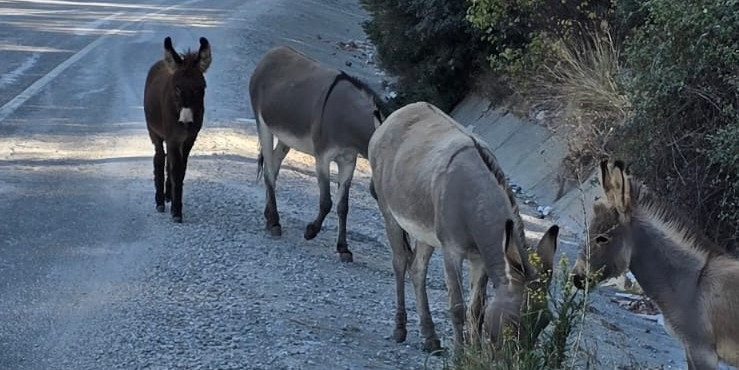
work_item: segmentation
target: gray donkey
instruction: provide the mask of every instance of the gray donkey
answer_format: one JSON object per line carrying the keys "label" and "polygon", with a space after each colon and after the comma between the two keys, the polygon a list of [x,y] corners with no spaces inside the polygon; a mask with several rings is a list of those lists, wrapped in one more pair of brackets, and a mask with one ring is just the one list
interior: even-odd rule
{"label": "gray donkey", "polygon": [[583,286],[589,273],[600,272],[598,279],[614,277],[630,269],[646,294],[657,304],[665,317],[665,328],[684,345],[688,366],[692,370],[718,369],[719,359],[739,367],[739,262],[725,254],[724,250],[708,240],[689,223],[679,218],[669,207],[658,200],[643,183],[627,175],[624,163],[603,161],[600,166],[600,182],[606,197],[593,205],[594,214],[589,227],[589,249],[584,245],[573,271],[576,285]]}
{"label": "gray donkey", "polygon": [[[462,270],[463,259],[470,260],[471,300],[468,317],[479,319],[482,315],[488,276],[495,287],[495,298],[484,309],[484,325],[494,342],[499,339],[503,324],[517,325],[525,297],[525,284],[539,280],[538,272],[530,265],[526,251],[523,224],[513,195],[491,150],[476,137],[436,107],[426,102],[418,102],[403,107],[391,114],[377,130],[370,141],[369,158],[372,169],[372,186],[385,221],[387,234],[393,253],[397,300],[395,339],[400,342],[406,339],[405,274],[409,267],[414,287],[422,334],[425,338],[424,349],[434,351],[441,348],[430,313],[426,289],[426,271],[434,247],[443,249],[445,271],[456,349],[460,349],[464,339],[465,305],[463,301]],[[538,250],[547,269],[551,270],[559,227],[553,225],[540,241]],[[416,240],[415,249],[410,246],[410,236]]]}
{"label": "gray donkey", "polygon": [[[320,202],[317,218],[307,225],[304,236],[308,241],[316,236],[332,206],[330,190],[330,164],[333,160],[338,166],[339,199],[337,209],[339,220],[337,250],[342,261],[352,262],[353,258],[346,241],[346,224],[349,190],[355,168],[357,155],[367,157],[367,148],[371,135],[383,119],[381,99],[363,82],[339,70],[328,67],[289,47],[281,46],[269,50],[257,65],[250,79],[249,90],[259,135],[260,153],[258,160],[259,176],[263,171],[266,188],[266,203],[264,211],[266,226],[273,236],[280,236],[282,232],[278,214],[275,193],[276,180],[283,160],[291,148],[316,157],[315,167],[320,193]],[[274,146],[274,136],[278,140]]]}

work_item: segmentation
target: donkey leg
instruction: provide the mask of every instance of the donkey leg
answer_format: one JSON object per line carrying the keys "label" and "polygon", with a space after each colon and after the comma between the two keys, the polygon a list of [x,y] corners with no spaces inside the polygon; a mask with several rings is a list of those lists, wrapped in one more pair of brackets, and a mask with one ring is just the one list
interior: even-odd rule
{"label": "donkey leg", "polygon": [[441,344],[435,331],[434,325],[430,310],[427,293],[427,287],[426,280],[429,261],[433,253],[434,247],[424,243],[417,241],[415,250],[410,268],[410,273],[415,292],[416,304],[419,316],[421,334],[424,338],[423,350],[434,353],[441,349]]}
{"label": "donkey leg", "polygon": [[164,177],[165,157],[165,153],[162,139],[151,136],[152,142],[155,147],[155,154],[153,159],[155,192],[155,201],[157,212],[165,212],[165,202],[164,189],[165,181]]}
{"label": "donkey leg", "polygon": [[688,365],[688,370],[705,370],[709,369],[711,370],[718,369],[719,361],[715,346],[708,341],[704,342],[699,342],[697,340],[695,344],[688,343],[684,343],[686,350],[686,357]]}
{"label": "donkey leg", "polygon": [[[172,202],[172,176],[170,162],[171,162],[167,155],[165,155],[165,162],[166,176],[164,188],[165,190],[164,194],[165,202]],[[167,147],[167,152],[169,152],[169,147]]]}
{"label": "donkey leg", "polygon": [[196,137],[190,137],[185,141],[183,149],[183,179],[184,179],[187,168],[188,163],[188,159],[192,148],[194,146],[195,138]]}
{"label": "donkey leg", "polygon": [[257,124],[261,154],[264,160],[264,179],[266,191],[265,200],[266,198],[264,213],[267,228],[272,236],[276,237],[281,236],[282,232],[277,208],[275,191],[276,183],[276,175],[273,169],[274,137],[261,118],[261,114],[257,114]]}
{"label": "donkey leg", "polygon": [[405,277],[406,271],[413,257],[412,252],[408,243],[406,233],[395,220],[392,215],[383,212],[386,226],[386,232],[392,252],[392,261],[396,284],[396,310],[395,319],[396,325],[393,333],[393,337],[398,343],[406,341],[407,331],[407,314],[405,304]]}
{"label": "donkey leg", "polygon": [[281,165],[284,159],[290,150],[291,148],[284,143],[278,139],[277,145],[273,151],[273,159],[272,167],[275,178],[276,179],[280,171]]}
{"label": "donkey leg", "polygon": [[484,308],[486,297],[486,290],[488,279],[487,273],[481,259],[476,258],[470,261],[470,283],[471,287],[470,294],[470,305],[468,309],[468,322],[475,324],[475,328],[477,331],[477,335],[481,335],[484,321]]}
{"label": "donkey leg", "polygon": [[317,217],[310,223],[306,227],[304,236],[306,240],[311,240],[317,235],[327,214],[330,212],[332,205],[330,190],[330,159],[329,159],[319,155],[316,158],[316,172],[320,194],[319,207],[319,211]]}
{"label": "donkey leg", "polygon": [[452,321],[453,327],[455,346],[455,353],[460,353],[463,346],[463,340],[465,313],[465,304],[463,298],[462,273],[462,256],[454,251],[454,246],[443,247],[444,255],[444,259],[445,275],[449,298],[449,310]]}
{"label": "donkey leg", "polygon": [[180,148],[176,145],[168,145],[167,160],[171,179],[172,199],[171,214],[174,222],[181,223],[182,221],[182,192],[184,176],[184,169],[183,154]]}
{"label": "donkey leg", "polygon": [[348,247],[346,239],[346,221],[348,213],[348,208],[349,192],[356,163],[356,155],[348,155],[338,158],[338,172],[339,182],[337,211],[339,223],[338,228],[337,251],[342,262],[353,262],[353,256]]}
{"label": "donkey leg", "polygon": [[[279,222],[279,215],[276,204],[276,180],[280,170],[281,164],[289,151],[290,147],[278,140],[277,144],[272,152],[272,158],[271,162],[266,162],[266,166],[271,167],[271,173],[273,177],[271,191],[271,199],[270,196],[270,189],[268,185],[267,198],[272,200],[267,202],[268,206],[265,207],[265,216],[267,220],[267,228],[269,229],[272,236],[277,237],[281,235],[281,226]],[[267,177],[269,175],[265,175],[265,184]],[[275,221],[270,222],[270,218]]]}

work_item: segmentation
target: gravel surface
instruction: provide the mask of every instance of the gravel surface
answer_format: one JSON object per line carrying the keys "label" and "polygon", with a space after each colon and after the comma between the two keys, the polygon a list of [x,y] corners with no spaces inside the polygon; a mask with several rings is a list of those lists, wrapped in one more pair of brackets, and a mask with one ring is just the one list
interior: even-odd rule
{"label": "gravel surface", "polygon": [[[263,229],[264,186],[255,182],[256,138],[246,91],[247,78],[263,51],[276,44],[289,44],[379,86],[384,77],[368,59],[370,53],[359,23],[366,17],[355,1],[190,1],[181,4],[173,0],[138,9],[117,0],[88,6],[48,4],[43,7],[70,6],[71,14],[90,15],[81,25],[116,30],[63,71],[0,120],[0,369],[410,369],[442,367],[443,359],[423,354],[411,287],[408,292],[408,342],[399,345],[391,339],[395,304],[393,275],[382,220],[368,189],[369,172],[366,160],[359,163],[351,193],[347,236],[356,262],[343,265],[335,254],[336,216],[331,212],[318,238],[305,242],[302,230],[318,209],[318,194],[310,157],[291,152],[278,179],[278,200],[284,235],[274,240]],[[153,151],[144,127],[141,99],[146,69],[161,53],[161,39],[171,33],[178,49],[194,46],[198,36],[206,35],[213,45],[214,61],[207,78],[205,127],[195,145],[184,183],[184,224],[172,224],[168,213],[159,214],[154,210],[151,158]],[[614,292],[606,287],[595,294],[580,341],[599,368],[656,368],[685,367],[681,348],[658,323],[636,316],[611,301]],[[102,33],[89,31],[72,38],[73,32],[45,33],[26,17],[32,36],[0,24],[0,32],[21,44],[64,47],[65,53],[30,57],[36,64],[19,72],[25,58],[0,49],[3,76],[2,105]],[[439,253],[435,254],[429,274],[429,296],[433,316],[445,347],[452,341]],[[534,239],[552,223],[536,217],[536,209],[522,208]],[[559,249],[572,257],[578,248],[574,236],[564,234]],[[45,22],[62,29],[66,25],[56,18]]]}

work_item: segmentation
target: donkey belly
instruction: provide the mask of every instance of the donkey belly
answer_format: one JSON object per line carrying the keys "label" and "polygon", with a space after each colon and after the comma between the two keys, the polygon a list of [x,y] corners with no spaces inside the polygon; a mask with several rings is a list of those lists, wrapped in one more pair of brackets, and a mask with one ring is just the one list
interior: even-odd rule
{"label": "donkey belly", "polygon": [[269,116],[265,118],[260,112],[260,121],[265,127],[260,128],[260,131],[265,128],[280,141],[293,149],[310,155],[314,155],[314,146],[311,134],[310,129],[296,125],[291,128],[291,126],[281,121],[283,120],[273,118]]}
{"label": "donkey belly", "polygon": [[404,217],[404,216],[390,210],[398,223],[405,231],[416,239],[422,242],[438,248],[441,248],[441,243],[438,238],[433,223],[429,223],[427,224],[422,221]]}
{"label": "donkey belly", "polygon": [[310,155],[314,155],[315,151],[311,135],[306,135],[302,137],[296,135],[286,130],[281,130],[278,128],[276,129],[271,129],[272,133],[281,141],[291,148],[296,150]]}

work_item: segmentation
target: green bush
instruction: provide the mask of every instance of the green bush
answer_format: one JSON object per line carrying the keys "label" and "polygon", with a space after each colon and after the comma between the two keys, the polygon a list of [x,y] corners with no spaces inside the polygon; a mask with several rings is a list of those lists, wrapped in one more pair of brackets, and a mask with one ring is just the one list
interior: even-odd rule
{"label": "green bush", "polygon": [[489,58],[493,70],[507,74],[511,77],[525,79],[540,68],[548,64],[553,44],[560,40],[569,40],[574,37],[581,37],[600,27],[601,20],[607,20],[612,11],[610,0],[534,0],[512,1],[490,0],[468,0],[469,6],[467,19],[483,32],[484,37],[491,45],[492,49]]}
{"label": "green bush", "polygon": [[478,33],[465,19],[467,7],[465,0],[361,0],[361,4],[371,14],[371,19],[364,23],[364,29],[377,48],[380,64],[392,73],[398,76],[398,96],[395,103],[401,105],[420,100],[429,101],[447,111],[460,101],[469,90],[471,77],[481,64],[486,54],[486,44],[481,39]]}
{"label": "green bush", "polygon": [[536,105],[565,113],[557,116],[565,122],[571,146],[567,162],[573,169],[588,168],[603,155],[612,154],[632,162],[632,171],[665,197],[689,212],[711,238],[722,244],[739,236],[739,38],[739,0],[622,0],[530,0],[512,1],[490,0],[361,0],[373,18],[365,24],[365,30],[377,47],[381,64],[400,78],[398,104],[419,100],[429,100],[447,111],[467,93],[473,78],[491,71],[496,86],[513,89],[513,95],[523,97],[524,110]]}
{"label": "green bush", "polygon": [[[722,225],[726,225],[727,229],[722,233],[730,242],[739,238],[739,205],[739,118],[735,118],[734,122],[718,130],[716,134],[710,135],[708,139],[712,149],[708,152],[713,163],[720,165],[721,170],[717,182],[719,186],[723,186],[723,193],[719,200],[722,210],[718,217]],[[730,234],[732,226],[734,229],[734,235]]]}
{"label": "green bush", "polygon": [[725,0],[708,2],[695,0],[650,0],[644,6],[646,21],[626,42],[626,64],[631,74],[626,88],[633,108],[633,114],[622,137],[624,142],[620,155],[631,160],[634,172],[645,180],[658,192],[689,210],[696,222],[706,230],[710,236],[722,243],[734,235],[738,227],[739,183],[738,175],[739,103],[739,1]]}
{"label": "green bush", "polygon": [[[540,370],[571,369],[580,349],[575,337],[576,331],[587,308],[587,300],[584,293],[575,288],[569,275],[570,271],[566,257],[562,257],[553,281],[552,292],[546,291],[529,290],[528,294],[527,311],[522,313],[520,325],[528,335],[535,332],[531,329],[539,324],[539,310],[541,301],[550,303],[554,318],[539,336],[522,338],[508,328],[500,347],[495,349],[492,344],[474,335],[459,356],[451,363],[444,366],[445,370],[481,370],[485,369],[518,370]],[[467,327],[476,327],[473,322]]]}

